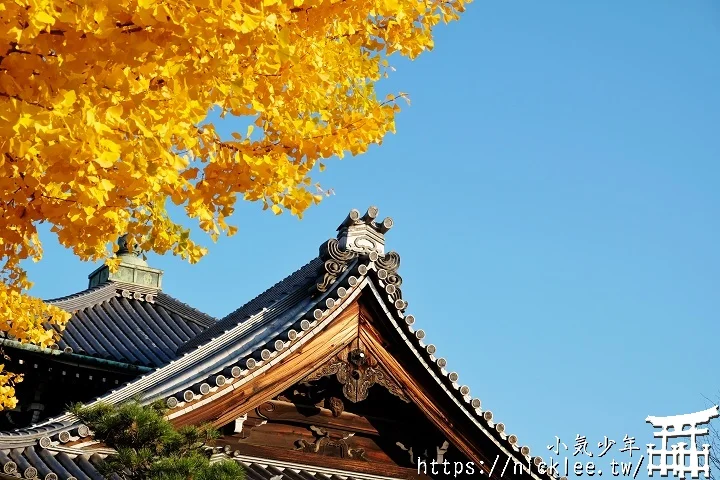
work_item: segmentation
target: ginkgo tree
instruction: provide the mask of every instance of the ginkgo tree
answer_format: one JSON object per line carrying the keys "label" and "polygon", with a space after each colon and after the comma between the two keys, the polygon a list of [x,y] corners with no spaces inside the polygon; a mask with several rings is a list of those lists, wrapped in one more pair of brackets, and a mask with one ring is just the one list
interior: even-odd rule
{"label": "ginkgo tree", "polygon": [[[214,239],[237,230],[227,223],[237,199],[260,202],[277,214],[286,211],[298,216],[321,199],[310,176],[324,159],[362,153],[394,129],[394,118],[403,94],[379,98],[374,86],[389,73],[388,55],[395,53],[412,58],[433,47],[432,29],[439,23],[457,19],[465,0],[0,0],[0,276],[0,331],[19,341],[51,346],[70,315],[27,294],[31,284],[21,264],[26,260],[40,260],[43,251],[36,227],[47,222],[62,244],[84,260],[114,262],[112,245],[121,233],[142,251],[171,252],[195,263],[206,251],[189,237],[189,230],[168,215],[169,201],[181,207]],[[222,138],[207,117],[212,110],[255,127]],[[14,407],[13,374],[0,370],[0,407]]]}

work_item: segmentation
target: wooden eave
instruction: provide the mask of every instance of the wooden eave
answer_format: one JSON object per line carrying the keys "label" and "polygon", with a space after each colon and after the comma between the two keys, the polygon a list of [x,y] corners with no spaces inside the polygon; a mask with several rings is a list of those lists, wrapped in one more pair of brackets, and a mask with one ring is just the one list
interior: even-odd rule
{"label": "wooden eave", "polygon": [[[507,448],[478,420],[476,411],[470,412],[465,398],[460,402],[452,390],[460,387],[438,376],[423,354],[417,336],[408,331],[383,301],[376,285],[377,280],[368,275],[346,299],[311,330],[304,340],[236,383],[218,389],[215,393],[177,408],[169,416],[177,426],[210,422],[219,427],[229,423],[274,397],[296,383],[357,339],[379,361],[408,397],[443,434],[464,454],[489,474],[498,456],[502,459],[501,468],[509,458],[511,471],[515,462],[522,463],[526,469],[532,464],[530,459],[522,457],[520,453]],[[501,478],[499,467],[492,477]]]}

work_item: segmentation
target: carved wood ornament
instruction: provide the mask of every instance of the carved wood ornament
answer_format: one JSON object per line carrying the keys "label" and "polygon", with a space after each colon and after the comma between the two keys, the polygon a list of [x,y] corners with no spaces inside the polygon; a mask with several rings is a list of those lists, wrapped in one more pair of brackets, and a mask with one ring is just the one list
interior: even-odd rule
{"label": "carved wood ornament", "polygon": [[355,433],[348,433],[339,437],[332,435],[328,432],[316,426],[309,427],[315,437],[315,441],[311,443],[301,439],[296,442],[298,449],[306,452],[315,453],[321,453],[327,455],[333,455],[342,458],[352,458],[360,460],[366,460],[364,448],[352,448],[348,441]]}
{"label": "carved wood ornament", "polygon": [[359,347],[342,351],[312,373],[304,378],[302,382],[310,382],[326,376],[335,375],[339,383],[343,386],[342,390],[345,397],[352,402],[356,403],[366,399],[370,388],[376,384],[383,386],[391,393],[406,402],[410,402],[402,389],[384,370],[373,357],[367,355],[363,349]]}

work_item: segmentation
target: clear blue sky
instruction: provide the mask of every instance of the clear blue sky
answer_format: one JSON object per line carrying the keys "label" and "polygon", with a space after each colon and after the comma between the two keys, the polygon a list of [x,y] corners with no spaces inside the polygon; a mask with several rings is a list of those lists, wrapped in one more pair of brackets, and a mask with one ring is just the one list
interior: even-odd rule
{"label": "clear blue sky", "polygon": [[[364,209],[373,204],[397,223],[387,236],[388,247],[402,254],[403,293],[418,324],[487,409],[536,454],[546,457],[556,435],[571,447],[577,433],[588,437],[593,452],[605,435],[619,443],[597,464],[608,477],[610,459],[631,460],[618,450],[625,434],[636,437],[642,449],[654,440],[645,416],[689,413],[708,407],[703,396],[720,392],[715,350],[720,342],[720,192],[720,3],[709,1],[682,2],[639,0],[631,2],[484,2],[472,3],[460,22],[437,30],[436,49],[411,62],[395,59],[396,74],[380,88],[410,93],[413,103],[398,116],[398,133],[364,156],[331,162],[318,180],[338,193],[308,212],[304,220],[262,212],[259,205],[241,205],[237,217],[239,236],[219,241],[201,263],[192,267],[173,257],[150,257],[151,265],[165,269],[165,291],[215,316],[225,315],[311,259],[351,208]],[[94,266],[80,263],[48,238],[45,260],[31,267],[38,297],[54,297],[83,289]]]}

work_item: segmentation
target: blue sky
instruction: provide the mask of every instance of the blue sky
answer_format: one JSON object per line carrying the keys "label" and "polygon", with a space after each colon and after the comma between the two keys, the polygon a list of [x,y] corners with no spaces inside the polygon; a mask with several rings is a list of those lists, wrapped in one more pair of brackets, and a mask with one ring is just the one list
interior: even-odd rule
{"label": "blue sky", "polygon": [[[174,257],[150,257],[151,265],[165,270],[165,291],[210,314],[222,317],[311,259],[350,209],[378,205],[381,216],[392,215],[397,225],[387,234],[387,246],[401,254],[404,297],[428,339],[489,411],[536,454],[546,457],[556,435],[572,449],[576,434],[585,435],[597,457],[597,443],[607,435],[618,444],[596,464],[608,474],[611,460],[630,461],[628,454],[618,452],[625,434],[636,437],[642,452],[633,453],[633,463],[653,439],[645,416],[690,413],[708,407],[704,396],[719,393],[715,350],[720,336],[718,278],[720,271],[720,5],[711,1],[680,2],[639,0],[631,2],[475,2],[459,22],[437,30],[436,48],[412,63],[395,57],[396,74],[380,86],[383,91],[408,91],[413,102],[397,118],[398,133],[361,157],[332,161],[317,180],[337,193],[309,211],[303,220],[261,212],[261,205],[240,205],[236,219],[240,234],[211,246],[211,254],[193,267]],[[47,236],[45,260],[30,267],[38,297],[55,297],[83,289],[94,266],[80,263]],[[644,467],[637,478],[648,478]]]}

